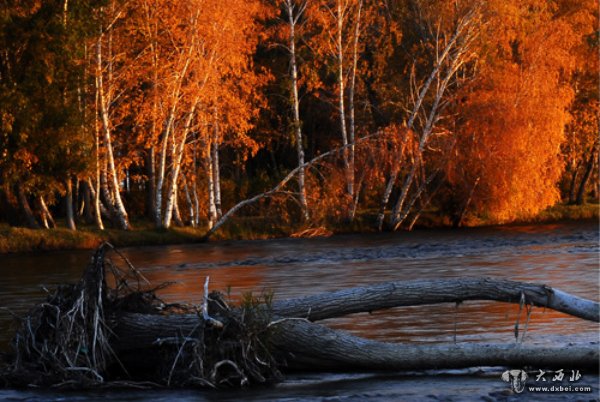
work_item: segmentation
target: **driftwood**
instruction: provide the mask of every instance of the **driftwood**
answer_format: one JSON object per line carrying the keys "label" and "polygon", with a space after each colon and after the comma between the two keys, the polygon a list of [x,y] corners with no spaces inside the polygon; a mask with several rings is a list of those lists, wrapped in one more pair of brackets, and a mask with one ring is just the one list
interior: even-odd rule
{"label": "driftwood", "polygon": [[462,344],[423,346],[378,342],[361,338],[317,324],[319,320],[387,308],[438,303],[457,303],[467,300],[492,300],[519,304],[521,308],[544,307],[596,322],[600,321],[599,304],[546,286],[512,281],[477,278],[386,283],[273,303],[270,297],[248,298],[238,307],[230,307],[219,292],[208,293],[208,280],[205,284],[205,297],[202,306],[165,305],[153,292],[157,289],[142,290],[143,277],[127,262],[127,269],[120,269],[105,256],[109,244],[98,249],[79,284],[61,288],[23,320],[14,342],[14,354],[0,374],[7,386],[26,386],[30,384],[45,386],[91,387],[111,385],[202,386],[218,387],[275,382],[282,378],[280,370],[295,368],[314,370],[334,369],[409,370],[494,366],[548,368],[598,369],[599,355],[597,344],[552,348],[521,344],[497,345]]}

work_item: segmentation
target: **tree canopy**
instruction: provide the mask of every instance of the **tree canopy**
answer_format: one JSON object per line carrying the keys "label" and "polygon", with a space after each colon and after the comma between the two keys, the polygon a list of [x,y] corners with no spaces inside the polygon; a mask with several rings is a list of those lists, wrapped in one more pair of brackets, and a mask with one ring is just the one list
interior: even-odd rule
{"label": "tree canopy", "polygon": [[[559,201],[579,203],[598,195],[598,1],[550,0],[485,1],[395,0],[382,2],[371,0],[195,0],[177,3],[162,0],[44,1],[2,1],[0,10],[0,218],[16,225],[47,226],[53,215],[66,215],[68,226],[74,229],[76,221],[129,229],[131,216],[150,219],[156,227],[167,228],[174,224],[212,228],[231,209],[245,215],[277,216],[296,227],[347,224],[360,215],[371,216],[373,227],[410,230],[429,209],[459,225],[469,218],[497,224],[531,217]],[[254,207],[239,209],[240,201],[255,199]]]}

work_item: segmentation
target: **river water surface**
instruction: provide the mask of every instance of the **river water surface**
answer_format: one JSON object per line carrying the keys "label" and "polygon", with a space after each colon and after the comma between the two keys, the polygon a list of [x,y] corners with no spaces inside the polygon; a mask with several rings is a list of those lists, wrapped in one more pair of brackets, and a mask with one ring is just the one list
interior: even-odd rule
{"label": "river water surface", "polygon": [[[232,300],[247,292],[273,292],[275,299],[284,299],[385,281],[483,276],[547,284],[578,296],[599,300],[599,239],[597,221],[559,224],[451,230],[429,230],[392,234],[346,235],[322,239],[291,239],[256,241],[217,242],[208,244],[129,248],[121,250],[152,283],[175,282],[160,294],[167,301],[200,303],[205,276],[209,276],[211,289],[224,290],[229,288]],[[35,391],[0,390],[0,399],[29,400],[94,400],[108,398],[119,400],[357,400],[507,400],[527,398],[524,394],[512,395],[499,376],[501,369],[476,368],[468,370],[415,373],[352,373],[291,374],[283,383],[271,388],[226,392],[180,391],[114,391],[99,393],[54,393]],[[456,306],[452,304],[399,308],[325,321],[327,325],[373,339],[407,343],[480,342],[515,343],[514,329],[519,307],[502,303],[472,301]],[[91,256],[91,252],[65,252],[0,256],[0,305],[17,314],[23,314],[44,296],[43,288],[77,280]],[[553,346],[575,343],[598,343],[599,325],[550,311],[535,308],[531,316],[524,342]],[[593,386],[592,393],[537,394],[535,399],[552,400],[596,400],[598,396],[598,373],[583,373],[579,383]],[[0,309],[0,349],[8,349],[12,333],[10,313]]]}

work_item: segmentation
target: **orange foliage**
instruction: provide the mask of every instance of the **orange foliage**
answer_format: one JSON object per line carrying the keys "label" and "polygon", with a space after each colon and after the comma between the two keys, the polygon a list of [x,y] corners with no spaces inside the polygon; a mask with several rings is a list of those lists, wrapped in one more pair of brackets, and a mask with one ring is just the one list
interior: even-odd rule
{"label": "orange foliage", "polygon": [[[557,185],[563,169],[559,148],[565,138],[564,129],[570,118],[568,110],[574,95],[568,79],[574,67],[572,53],[578,39],[568,20],[555,16],[551,1],[523,0],[509,3],[502,1],[490,3],[487,11],[489,20],[481,36],[482,56],[478,64],[478,78],[462,92],[463,99],[456,108],[462,115],[458,130],[459,136],[456,154],[449,169],[449,178],[459,197],[466,197],[472,193],[472,210],[498,222],[530,217],[559,200]],[[463,204],[469,201],[463,198]]]}

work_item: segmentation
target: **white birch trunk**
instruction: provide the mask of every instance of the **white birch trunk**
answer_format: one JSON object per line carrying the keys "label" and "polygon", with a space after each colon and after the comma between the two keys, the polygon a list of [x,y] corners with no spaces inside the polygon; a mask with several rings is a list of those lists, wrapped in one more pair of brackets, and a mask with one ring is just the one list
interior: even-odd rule
{"label": "white birch trunk", "polygon": [[[468,14],[459,21],[452,36],[441,52],[438,51],[436,55],[435,66],[420,90],[407,124],[408,129],[412,129],[416,118],[422,108],[423,103],[432,83],[437,79],[436,91],[433,104],[428,114],[427,120],[422,130],[417,155],[405,180],[390,217],[390,226],[396,231],[410,212],[409,208],[404,208],[407,196],[413,183],[417,167],[422,163],[421,159],[434,126],[439,119],[440,109],[440,104],[449,83],[465,60],[467,50],[473,38],[473,33],[470,29],[475,16],[474,12]],[[449,57],[451,59],[447,67],[445,77],[440,80],[440,73]]]}
{"label": "white birch trunk", "polygon": [[192,193],[192,197],[194,209],[194,215],[193,213],[194,219],[193,224],[194,228],[199,226],[200,203],[198,197],[198,186],[197,182],[198,168],[197,154],[198,140],[198,134],[196,134],[196,138],[194,142],[193,157],[193,172]]}
{"label": "white birch trunk", "polygon": [[[184,223],[182,219],[180,210],[179,206],[179,202],[178,193],[176,192],[173,202],[173,209],[172,218],[175,223],[176,226],[183,227]],[[179,186],[177,186],[178,190]]]}
{"label": "white birch trunk", "polygon": [[173,131],[179,104],[181,87],[191,61],[191,56],[194,46],[190,45],[187,53],[185,56],[185,61],[181,70],[177,76],[178,78],[171,96],[173,102],[170,109],[167,117],[162,139],[159,153],[160,161],[158,168],[158,174],[156,186],[155,205],[156,212],[155,213],[156,218],[155,223],[157,227],[163,227],[165,222],[171,220],[170,213],[165,212],[164,217],[162,213],[163,195],[163,189],[166,177],[167,163],[167,149],[170,138],[173,134]]}
{"label": "white birch trunk", "polygon": [[91,178],[89,181],[90,189],[95,189],[95,194],[93,194],[94,202],[94,217],[96,225],[99,230],[104,230],[104,227],[100,210],[101,202],[100,198],[101,190],[101,172],[100,149],[100,131],[98,119],[99,113],[99,92],[96,88],[95,95],[95,125],[94,142],[95,162],[95,174],[96,186],[92,187]]}
{"label": "white birch trunk", "polygon": [[115,217],[120,228],[127,231],[130,227],[127,213],[120,194],[120,187],[117,172],[115,165],[112,143],[110,125],[109,121],[108,100],[105,95],[104,90],[103,75],[102,68],[103,64],[102,57],[102,48],[101,44],[102,38],[102,34],[97,42],[96,59],[97,66],[96,83],[96,87],[100,109],[100,115],[102,123],[104,140],[104,145],[106,149],[106,156],[111,178],[110,184],[112,187],[112,196],[114,200]]}
{"label": "white birch trunk", "polygon": [[176,201],[177,193],[177,184],[184,152],[185,152],[185,146],[187,139],[195,114],[196,104],[194,104],[189,112],[180,138],[178,143],[175,142],[175,138],[173,136],[172,145],[172,161],[171,178],[167,192],[166,204],[163,223],[163,227],[168,228],[170,227],[172,218],[174,205]]}
{"label": "white birch trunk", "polygon": [[296,26],[306,7],[306,3],[302,3],[296,12],[294,0],[283,0],[287,10],[290,31],[289,42],[290,66],[291,70],[292,88],[293,101],[292,106],[294,131],[295,135],[296,147],[299,168],[298,173],[299,199],[305,221],[309,219],[309,214],[306,195],[305,180],[305,169],[301,166],[305,165],[302,131],[299,108],[298,81],[298,71],[296,55]]}
{"label": "white birch trunk", "polygon": [[[345,108],[345,90],[344,67],[343,44],[343,27],[345,16],[345,12],[342,8],[341,0],[337,0],[336,23],[336,45],[338,93],[338,105],[340,116],[340,128],[342,139],[342,143],[344,147],[348,144],[348,139],[346,123]],[[353,183],[351,179],[349,160],[349,148],[344,148],[343,154],[343,158],[346,180],[346,190],[351,199],[353,199]]]}
{"label": "white birch trunk", "polygon": [[[213,171],[212,152],[211,154],[210,150],[207,154],[207,158],[206,162],[207,168],[208,192],[208,229],[211,230],[215,227],[215,223],[217,222],[217,214],[215,202],[214,176]],[[209,141],[209,150],[211,146],[212,147],[211,141]]]}
{"label": "white birch trunk", "polygon": [[70,177],[65,180],[66,195],[65,193],[66,211],[66,224],[68,229],[72,230],[76,230],[76,226],[74,218],[73,197],[72,179]]}
{"label": "white birch trunk", "polygon": [[56,227],[56,224],[50,211],[48,208],[43,196],[39,194],[38,198],[38,202],[41,213],[43,226],[47,229]]}
{"label": "white birch trunk", "polygon": [[220,175],[219,152],[220,134],[219,129],[218,112],[215,106],[214,117],[214,128],[213,133],[214,137],[212,142],[210,151],[212,154],[212,161],[213,165],[212,170],[214,186],[214,195],[215,207],[217,215],[217,219],[222,216],[221,196]]}
{"label": "white birch trunk", "polygon": [[[352,66],[350,80],[348,100],[348,108],[349,120],[348,124],[349,144],[350,142],[348,163],[349,183],[354,187],[355,175],[355,133],[356,129],[355,118],[355,103],[354,103],[356,83],[356,78],[358,63],[358,48],[360,37],[360,29],[362,6],[362,0],[360,0],[358,4],[358,8],[356,13],[356,17],[354,34],[352,58]],[[349,193],[355,198],[351,201],[353,202],[349,215],[349,220],[353,222],[358,204],[360,190],[356,189],[356,194],[354,194],[355,191],[353,187]]]}
{"label": "white birch trunk", "polygon": [[[277,193],[291,180],[297,175],[299,170],[304,169],[317,163],[330,156],[341,153],[347,146],[333,149],[317,156],[292,170],[276,185],[270,190],[239,202],[230,209],[212,225],[204,236],[204,239],[207,239],[217,230],[236,212],[243,207],[254,203],[261,199],[272,196]],[[359,141],[365,141],[380,136],[382,132],[379,132],[365,136],[359,139]],[[209,174],[209,186],[210,184],[210,172]]]}
{"label": "white birch trunk", "polygon": [[412,205],[404,206],[409,191],[414,181],[417,168],[421,165],[424,151],[432,133],[433,129],[439,118],[441,112],[440,105],[443,97],[444,97],[450,81],[464,62],[463,56],[465,52],[468,40],[454,53],[447,68],[445,76],[440,80],[439,76],[440,70],[437,69],[438,84],[436,87],[435,97],[422,132],[416,159],[413,163],[402,188],[401,193],[393,210],[390,223],[394,231],[397,230],[407,217],[409,215]]}
{"label": "white birch trunk", "polygon": [[189,222],[193,228],[197,227],[194,206],[191,196],[187,178],[186,178],[184,174],[183,178],[184,186],[184,194],[185,194],[188,211],[189,217]]}

